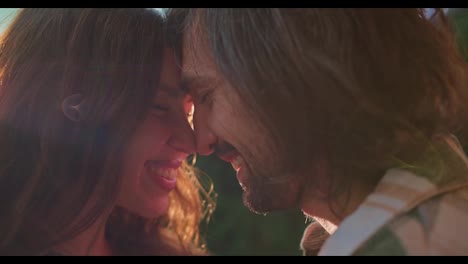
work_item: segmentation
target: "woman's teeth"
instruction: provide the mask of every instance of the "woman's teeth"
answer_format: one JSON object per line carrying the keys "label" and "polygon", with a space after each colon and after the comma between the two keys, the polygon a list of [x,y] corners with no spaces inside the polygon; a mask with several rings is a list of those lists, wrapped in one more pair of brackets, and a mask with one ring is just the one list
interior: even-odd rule
{"label": "woman's teeth", "polygon": [[178,169],[172,168],[162,168],[159,166],[151,162],[150,161],[147,165],[151,174],[160,176],[170,180],[172,180],[176,178],[178,173]]}

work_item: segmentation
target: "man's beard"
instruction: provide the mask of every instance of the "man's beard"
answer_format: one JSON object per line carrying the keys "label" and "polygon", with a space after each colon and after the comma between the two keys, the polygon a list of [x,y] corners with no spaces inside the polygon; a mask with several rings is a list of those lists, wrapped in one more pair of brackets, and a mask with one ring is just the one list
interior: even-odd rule
{"label": "man's beard", "polygon": [[246,172],[245,187],[243,198],[244,205],[253,212],[259,214],[265,214],[273,211],[290,209],[298,206],[299,204],[301,191],[299,187],[298,178],[290,174],[280,172],[286,170],[279,170],[275,173],[254,173],[248,168]]}

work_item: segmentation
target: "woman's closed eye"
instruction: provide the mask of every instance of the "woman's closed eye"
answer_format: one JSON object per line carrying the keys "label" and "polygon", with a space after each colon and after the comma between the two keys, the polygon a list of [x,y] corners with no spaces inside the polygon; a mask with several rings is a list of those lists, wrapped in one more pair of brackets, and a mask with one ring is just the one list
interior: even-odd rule
{"label": "woman's closed eye", "polygon": [[[168,106],[163,104],[153,104],[151,107],[155,113],[159,116],[164,116],[168,114],[171,110],[172,109]],[[185,112],[186,116],[189,118],[193,117],[193,104],[190,104],[190,106]]]}
{"label": "woman's closed eye", "polygon": [[170,107],[166,105],[162,104],[160,104],[154,103],[156,104],[152,104],[151,108],[153,109],[155,113],[161,116],[165,115],[166,114],[170,111]]}

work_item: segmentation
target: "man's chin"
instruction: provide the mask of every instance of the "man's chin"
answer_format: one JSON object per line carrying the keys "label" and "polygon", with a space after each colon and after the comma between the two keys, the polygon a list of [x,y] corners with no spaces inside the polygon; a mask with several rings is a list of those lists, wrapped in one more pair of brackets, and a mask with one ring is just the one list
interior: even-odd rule
{"label": "man's chin", "polygon": [[264,199],[254,199],[248,192],[244,191],[243,196],[243,202],[246,207],[252,212],[258,214],[264,215],[274,210],[275,209],[271,207],[270,203],[266,203]]}
{"label": "man's chin", "polygon": [[279,195],[283,192],[275,192],[275,190],[270,190],[274,193],[278,194],[278,196],[272,196],[271,193],[259,191],[257,188],[255,192],[253,192],[248,188],[243,192],[243,203],[248,209],[254,213],[264,215],[271,212],[276,211],[288,210],[294,208],[298,205],[297,201],[293,196],[283,195]]}

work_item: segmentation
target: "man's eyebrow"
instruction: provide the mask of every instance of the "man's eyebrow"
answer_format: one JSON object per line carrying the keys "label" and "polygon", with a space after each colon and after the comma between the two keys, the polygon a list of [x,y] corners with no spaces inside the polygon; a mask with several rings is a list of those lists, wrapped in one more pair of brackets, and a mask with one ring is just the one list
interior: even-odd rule
{"label": "man's eyebrow", "polygon": [[219,81],[216,78],[207,76],[200,76],[196,75],[198,76],[183,76],[181,82],[181,89],[188,92],[194,92],[193,89],[198,88],[211,86]]}

